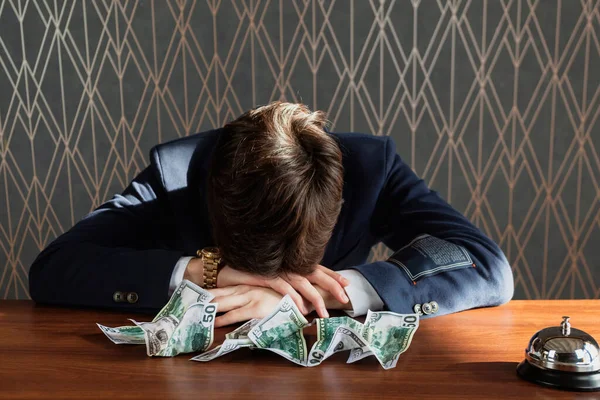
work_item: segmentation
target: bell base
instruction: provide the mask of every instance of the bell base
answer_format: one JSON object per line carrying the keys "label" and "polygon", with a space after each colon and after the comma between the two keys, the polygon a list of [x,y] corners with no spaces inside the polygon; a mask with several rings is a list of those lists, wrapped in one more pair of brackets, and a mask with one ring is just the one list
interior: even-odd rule
{"label": "bell base", "polygon": [[517,374],[522,378],[528,381],[541,385],[561,390],[576,391],[600,391],[600,371],[592,372],[572,372],[549,370],[537,367],[524,360],[517,367]]}

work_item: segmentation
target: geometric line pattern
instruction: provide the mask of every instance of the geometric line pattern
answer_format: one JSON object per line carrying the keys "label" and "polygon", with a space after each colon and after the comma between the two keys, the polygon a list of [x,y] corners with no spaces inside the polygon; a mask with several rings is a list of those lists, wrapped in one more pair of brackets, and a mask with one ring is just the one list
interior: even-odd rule
{"label": "geometric line pattern", "polygon": [[[0,251],[0,299],[28,299],[27,269],[39,251],[90,211],[122,189],[148,162],[148,151],[154,144],[220,126],[253,106],[279,99],[304,103],[327,112],[335,130],[392,136],[403,159],[432,187],[502,246],[514,270],[516,299],[600,298],[600,23],[600,0],[562,1],[510,0],[391,1],[309,0],[84,1],[0,0]],[[374,247],[370,259],[382,259],[390,253],[383,245]]]}

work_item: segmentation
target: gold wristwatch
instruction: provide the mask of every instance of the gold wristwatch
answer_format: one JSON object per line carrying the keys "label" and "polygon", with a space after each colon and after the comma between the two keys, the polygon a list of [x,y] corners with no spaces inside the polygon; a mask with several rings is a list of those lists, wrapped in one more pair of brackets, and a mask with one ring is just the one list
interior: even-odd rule
{"label": "gold wristwatch", "polygon": [[216,247],[206,247],[201,250],[197,250],[197,256],[203,260],[203,288],[208,289],[217,288],[217,277],[219,270],[219,266],[221,262],[221,256],[220,249]]}

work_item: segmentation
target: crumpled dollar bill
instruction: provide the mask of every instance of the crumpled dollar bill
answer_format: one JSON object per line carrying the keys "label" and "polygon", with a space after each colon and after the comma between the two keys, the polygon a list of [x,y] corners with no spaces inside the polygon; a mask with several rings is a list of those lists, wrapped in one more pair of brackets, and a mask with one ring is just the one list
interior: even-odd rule
{"label": "crumpled dollar bill", "polygon": [[135,325],[112,328],[97,324],[103,333],[115,344],[146,344],[148,356],[174,356],[180,354],[207,350],[212,344],[214,336],[214,322],[218,305],[209,302],[215,297],[204,289],[187,280],[183,280],[173,294],[169,301],[151,322],[139,322],[131,320]]}

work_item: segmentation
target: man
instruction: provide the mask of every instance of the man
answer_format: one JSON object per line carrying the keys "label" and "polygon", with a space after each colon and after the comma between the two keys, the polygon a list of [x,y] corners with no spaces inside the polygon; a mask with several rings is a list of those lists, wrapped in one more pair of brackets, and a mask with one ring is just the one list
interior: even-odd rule
{"label": "man", "polygon": [[[325,115],[298,104],[276,102],[251,110],[222,128],[158,145],[151,150],[151,162],[122,193],[99,207],[44,249],[30,268],[30,294],[36,302],[152,311],[161,308],[182,279],[188,279],[214,292],[222,315],[216,319],[216,327],[265,316],[287,292],[305,314],[315,309],[320,317],[327,317],[327,309],[344,309],[351,315],[364,315],[368,309],[437,316],[476,307],[499,305],[512,299],[513,280],[510,266],[500,248],[434,192],[397,156],[392,139],[362,134],[327,132]],[[395,252],[388,260],[366,264],[370,248],[381,241]]]}

